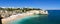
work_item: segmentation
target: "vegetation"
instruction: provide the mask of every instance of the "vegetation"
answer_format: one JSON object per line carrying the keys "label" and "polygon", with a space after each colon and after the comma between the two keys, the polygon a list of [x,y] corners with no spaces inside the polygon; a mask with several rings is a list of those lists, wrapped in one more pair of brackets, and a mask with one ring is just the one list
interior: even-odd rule
{"label": "vegetation", "polygon": [[38,8],[22,8],[24,9],[20,8],[1,8],[0,6],[0,10],[4,10],[11,11],[19,10],[23,12],[29,11],[32,10],[42,10]]}

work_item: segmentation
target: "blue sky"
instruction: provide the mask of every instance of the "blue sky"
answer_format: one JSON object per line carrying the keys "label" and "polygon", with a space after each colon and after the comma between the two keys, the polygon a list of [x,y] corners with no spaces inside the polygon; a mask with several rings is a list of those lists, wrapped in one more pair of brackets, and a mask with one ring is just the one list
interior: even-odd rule
{"label": "blue sky", "polygon": [[0,7],[32,7],[37,8],[46,9],[49,10],[47,9],[51,9],[54,10],[52,9],[60,10],[60,0],[0,0]]}

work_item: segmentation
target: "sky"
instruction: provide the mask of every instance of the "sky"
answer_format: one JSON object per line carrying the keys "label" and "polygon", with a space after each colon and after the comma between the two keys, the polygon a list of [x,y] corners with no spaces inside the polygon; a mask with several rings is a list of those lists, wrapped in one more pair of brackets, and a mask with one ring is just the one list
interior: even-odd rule
{"label": "sky", "polygon": [[38,8],[50,10],[60,10],[60,0],[0,0],[0,7],[27,7]]}

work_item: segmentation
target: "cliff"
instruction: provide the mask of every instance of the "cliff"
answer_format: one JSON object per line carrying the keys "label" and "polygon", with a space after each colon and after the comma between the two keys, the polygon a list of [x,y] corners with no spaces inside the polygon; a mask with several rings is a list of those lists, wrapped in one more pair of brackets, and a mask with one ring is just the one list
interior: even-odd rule
{"label": "cliff", "polygon": [[21,18],[21,19],[27,16],[33,15],[36,14],[48,14],[48,11],[37,8],[38,9],[34,8],[1,8],[0,11],[0,15],[3,17],[2,22],[4,24],[5,24],[11,21]]}

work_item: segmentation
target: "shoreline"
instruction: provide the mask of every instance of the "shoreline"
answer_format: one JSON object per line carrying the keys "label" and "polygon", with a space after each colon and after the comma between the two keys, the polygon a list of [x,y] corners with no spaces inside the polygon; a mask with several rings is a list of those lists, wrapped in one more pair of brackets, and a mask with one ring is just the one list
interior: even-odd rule
{"label": "shoreline", "polygon": [[7,18],[2,19],[2,24],[5,24],[11,21],[21,18],[21,19],[27,16],[33,15],[33,13],[24,13],[21,15],[20,13],[18,16],[18,14],[14,16],[14,15],[11,16]]}
{"label": "shoreline", "polygon": [[10,17],[2,19],[2,24],[6,24],[11,21],[13,21],[17,19],[21,19],[28,16],[41,13],[43,14],[48,13],[43,11],[40,12],[36,10],[32,10],[34,11],[29,11],[25,13],[20,14],[12,15]]}

